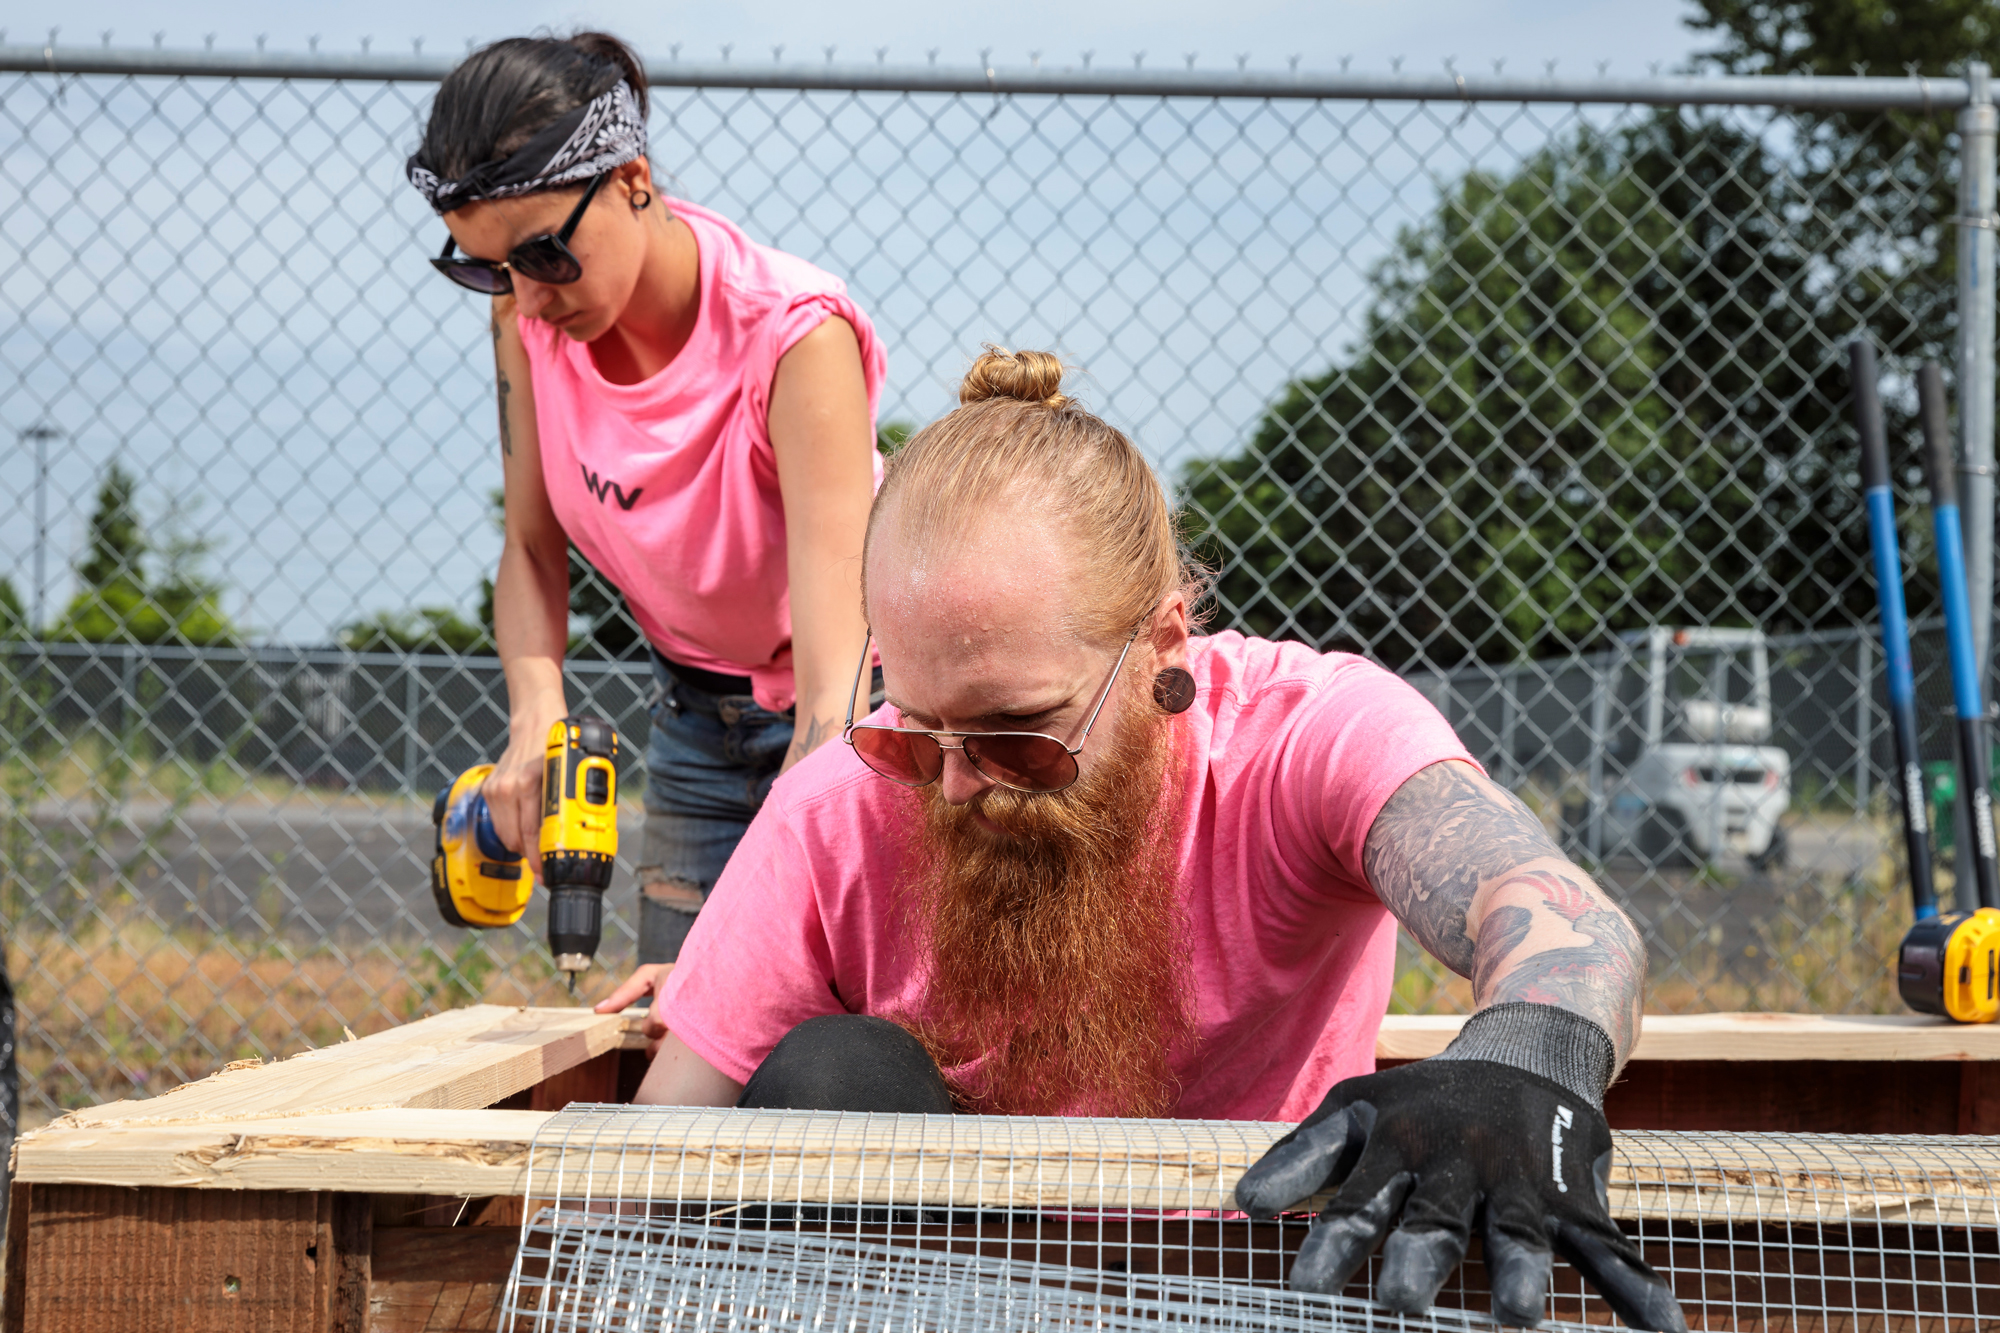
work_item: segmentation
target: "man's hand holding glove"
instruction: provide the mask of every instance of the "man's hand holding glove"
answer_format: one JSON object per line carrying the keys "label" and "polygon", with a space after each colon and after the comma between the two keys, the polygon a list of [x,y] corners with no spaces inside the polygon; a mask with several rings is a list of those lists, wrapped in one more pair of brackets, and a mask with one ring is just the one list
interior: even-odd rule
{"label": "man's hand holding glove", "polygon": [[1616,1062],[1613,1044],[1601,1027],[1570,1011],[1543,1004],[1505,1003],[1476,1013],[1446,1050],[1432,1059],[1339,1083],[1301,1127],[1275,1145],[1240,1179],[1237,1203],[1254,1217],[1267,1218],[1331,1186],[1338,1192],[1310,1231],[1294,1262],[1290,1285],[1300,1290],[1338,1295],[1387,1234],[1375,1299],[1392,1311],[1424,1311],[1464,1256],[1473,1227],[1481,1226],[1495,1318],[1504,1324],[1535,1325],[1544,1317],[1553,1249],[1584,1276],[1628,1326],[1657,1333],[1683,1333],[1687,1326],[1671,1290],[1608,1216],[1606,1192],[1613,1145],[1601,1104]]}

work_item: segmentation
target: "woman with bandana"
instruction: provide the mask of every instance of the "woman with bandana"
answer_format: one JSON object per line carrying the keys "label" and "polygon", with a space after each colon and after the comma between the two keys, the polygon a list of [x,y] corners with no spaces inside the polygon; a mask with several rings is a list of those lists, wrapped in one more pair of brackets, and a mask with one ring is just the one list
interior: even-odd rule
{"label": "woman with bandana", "polygon": [[615,584],[649,642],[656,681],[641,864],[643,961],[668,961],[778,772],[836,734],[866,633],[860,613],[859,558],[867,513],[882,470],[872,428],[886,361],[871,324],[835,276],[753,241],[729,220],[657,189],[647,153],[647,88],[638,58],[615,37],[586,34],[498,41],[472,54],[443,81],[407,174],[450,231],[434,267],[460,285],[491,296],[506,530],[494,591],[494,631],[509,691],[510,743],[484,788],[502,841],[535,858],[544,737],[568,711],[563,682],[571,543]]}

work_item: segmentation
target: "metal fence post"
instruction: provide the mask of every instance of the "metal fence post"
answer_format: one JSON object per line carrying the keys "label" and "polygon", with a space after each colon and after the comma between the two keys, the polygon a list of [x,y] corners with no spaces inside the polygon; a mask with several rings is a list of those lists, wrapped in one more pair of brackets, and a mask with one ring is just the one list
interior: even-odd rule
{"label": "metal fence post", "polygon": [[1854,779],[1854,808],[1857,815],[1865,814],[1868,806],[1872,758],[1872,642],[1866,634],[1856,634],[1856,706]]}
{"label": "metal fence post", "polygon": [[1957,259],[1959,325],[1957,355],[1959,411],[1962,440],[1960,466],[1970,605],[1973,609],[1974,654],[1981,674],[1982,697],[1990,700],[1990,653],[1994,582],[1993,548],[1994,514],[1995,292],[1994,288],[1996,119],[1987,64],[1974,61],[1966,66],[1971,101],[1956,118],[1960,144]]}
{"label": "metal fence post", "polygon": [[1594,658],[1587,663],[1591,688],[1588,776],[1588,810],[1586,844],[1592,862],[1601,862],[1602,856],[1605,807],[1605,748],[1608,726],[1608,704],[1605,663]]}
{"label": "metal fence post", "polygon": [[415,798],[418,792],[419,736],[420,681],[416,654],[410,653],[405,658],[405,686],[403,732],[403,786],[406,797]]}

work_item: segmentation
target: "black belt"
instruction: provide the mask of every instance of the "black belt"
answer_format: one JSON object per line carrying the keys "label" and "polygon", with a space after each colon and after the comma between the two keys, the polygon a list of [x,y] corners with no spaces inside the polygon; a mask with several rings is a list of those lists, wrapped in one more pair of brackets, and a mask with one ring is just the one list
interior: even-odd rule
{"label": "black belt", "polygon": [[661,655],[655,648],[651,652],[654,663],[680,682],[693,689],[717,696],[750,696],[753,692],[753,682],[749,677],[722,674],[676,662]]}

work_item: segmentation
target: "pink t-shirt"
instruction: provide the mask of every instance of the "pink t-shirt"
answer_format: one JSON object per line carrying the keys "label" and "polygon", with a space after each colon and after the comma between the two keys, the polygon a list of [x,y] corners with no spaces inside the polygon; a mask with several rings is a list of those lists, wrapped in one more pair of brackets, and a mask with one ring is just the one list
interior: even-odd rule
{"label": "pink t-shirt", "polygon": [[[1378,812],[1400,784],[1428,764],[1471,758],[1445,719],[1413,687],[1366,659],[1228,633],[1194,640],[1189,663],[1199,689],[1188,719],[1181,873],[1190,927],[1197,1041],[1172,1061],[1182,1091],[1175,1116],[1298,1121],[1314,1109],[1334,1082],[1374,1070],[1374,1044],[1392,981],[1396,922],[1372,891],[1362,869],[1364,840]],[[923,961],[903,931],[894,891],[915,819],[905,791],[868,771],[844,743],[823,745],[778,782],[709,897],[663,990],[663,1016],[668,1026],[720,1072],[742,1083],[790,1028],[815,1015],[912,1013],[922,989]]]}
{"label": "pink t-shirt", "polygon": [[531,369],[544,478],[553,510],[572,542],[623,592],[639,626],[663,655],[692,667],[751,678],[758,703],[780,712],[794,703],[785,519],[767,421],[772,382],[781,356],[827,318],[837,316],[851,324],[859,341],[872,421],[886,372],[886,356],[871,324],[838,280],[800,259],[753,242],[729,221],[682,200],[668,205],[692,229],[699,251],[700,310],[695,328],[683,350],[660,373],[634,385],[612,384],[597,370],[588,348],[538,320],[518,320]]}

